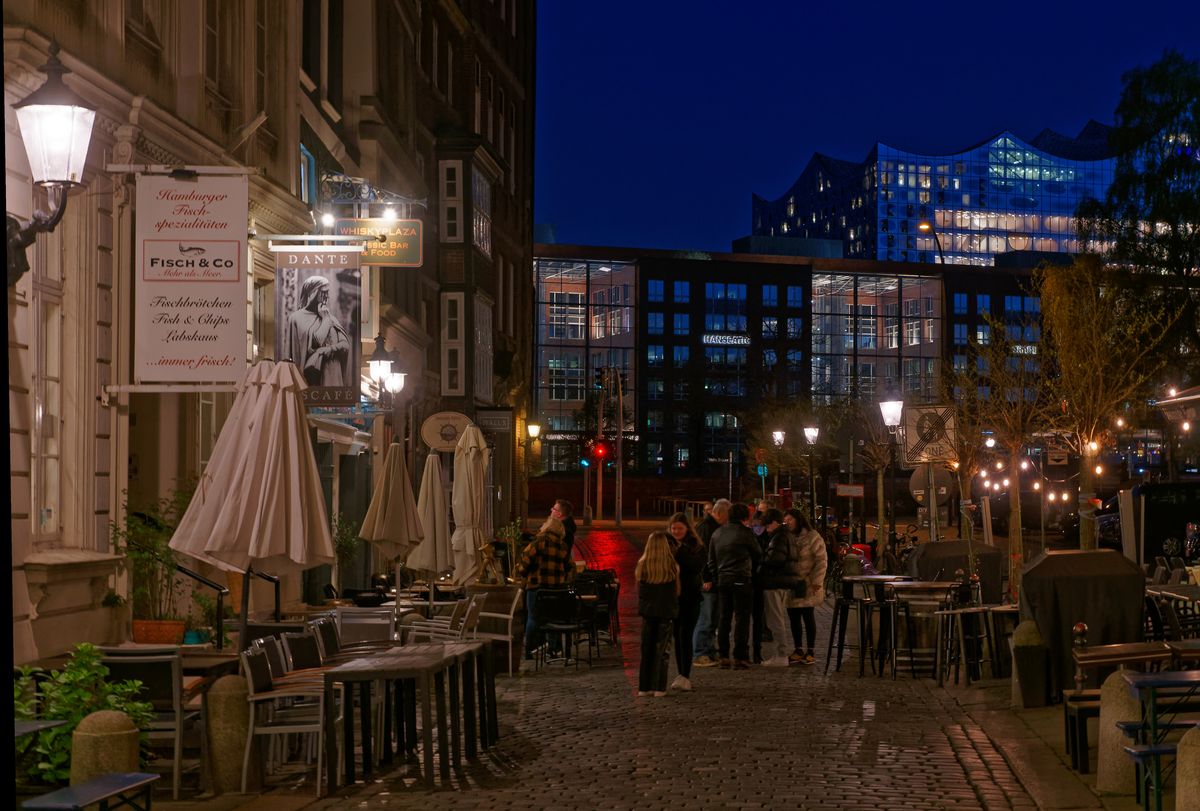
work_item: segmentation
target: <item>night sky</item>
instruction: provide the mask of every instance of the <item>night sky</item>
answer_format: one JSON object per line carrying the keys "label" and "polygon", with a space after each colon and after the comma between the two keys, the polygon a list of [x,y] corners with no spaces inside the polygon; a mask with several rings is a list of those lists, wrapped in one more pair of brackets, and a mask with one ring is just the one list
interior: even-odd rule
{"label": "night sky", "polygon": [[538,4],[535,222],[554,226],[558,243],[728,251],[732,239],[750,233],[750,198],[754,191],[772,200],[786,192],[815,150],[858,162],[877,140],[916,152],[960,151],[1006,129],[1028,139],[1046,126],[1072,136],[1091,118],[1111,125],[1125,69],[1154,62],[1167,46],[1200,58],[1200,6],[1193,2],[1062,2],[877,2],[864,0],[727,3],[713,0],[606,0],[602,3],[544,0]]}

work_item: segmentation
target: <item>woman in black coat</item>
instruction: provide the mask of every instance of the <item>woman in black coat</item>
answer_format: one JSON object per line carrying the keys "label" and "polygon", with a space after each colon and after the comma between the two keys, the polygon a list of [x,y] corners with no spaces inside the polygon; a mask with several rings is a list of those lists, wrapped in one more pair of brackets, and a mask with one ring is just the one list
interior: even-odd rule
{"label": "woman in black coat", "polygon": [[670,687],[684,691],[691,691],[690,674],[693,662],[693,636],[702,603],[702,572],[707,556],[707,550],[693,528],[687,514],[680,512],[673,515],[668,524],[668,533],[671,537],[674,556],[679,567],[681,588],[679,599],[679,614],[674,626],[674,650],[678,675]]}

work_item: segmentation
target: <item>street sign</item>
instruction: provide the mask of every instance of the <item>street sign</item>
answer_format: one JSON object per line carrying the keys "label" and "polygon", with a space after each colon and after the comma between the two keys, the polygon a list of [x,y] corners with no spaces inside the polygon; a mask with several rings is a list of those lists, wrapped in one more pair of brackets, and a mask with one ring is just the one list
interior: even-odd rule
{"label": "street sign", "polygon": [[843,497],[864,498],[864,485],[860,484],[836,484],[836,496]]}
{"label": "street sign", "polygon": [[768,467],[765,463],[757,465],[757,473],[760,477],[764,477],[768,475]]}
{"label": "street sign", "polygon": [[953,406],[911,406],[904,409],[904,458],[907,463],[912,464],[940,461],[950,461],[956,457],[955,443],[956,439],[956,416]]}

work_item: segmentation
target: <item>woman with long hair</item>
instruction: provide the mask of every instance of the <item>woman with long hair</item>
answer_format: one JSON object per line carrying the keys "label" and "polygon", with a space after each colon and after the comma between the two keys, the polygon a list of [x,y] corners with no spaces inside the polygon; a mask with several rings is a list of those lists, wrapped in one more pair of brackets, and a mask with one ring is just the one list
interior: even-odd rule
{"label": "woman with long hair", "polygon": [[679,613],[680,568],[673,555],[667,533],[657,529],[649,535],[643,554],[636,564],[635,571],[638,587],[639,615],[643,618],[638,696],[666,696],[668,662],[672,623]]}
{"label": "woman with long hair", "polygon": [[788,613],[795,651],[787,658],[794,664],[811,665],[815,663],[814,653],[816,633],[815,616],[815,607],[823,602],[825,597],[824,586],[827,564],[827,554],[824,540],[807,516],[797,509],[789,509],[783,518],[789,531],[796,537],[799,559],[796,569],[806,583],[805,597],[793,597],[788,601]]}
{"label": "woman with long hair", "polygon": [[691,691],[690,674],[693,662],[693,636],[702,604],[703,569],[706,561],[707,549],[692,526],[686,513],[679,512],[672,515],[668,523],[668,529],[675,559],[679,566],[680,587],[678,616],[673,627],[675,659],[678,675],[671,685],[672,689]]}

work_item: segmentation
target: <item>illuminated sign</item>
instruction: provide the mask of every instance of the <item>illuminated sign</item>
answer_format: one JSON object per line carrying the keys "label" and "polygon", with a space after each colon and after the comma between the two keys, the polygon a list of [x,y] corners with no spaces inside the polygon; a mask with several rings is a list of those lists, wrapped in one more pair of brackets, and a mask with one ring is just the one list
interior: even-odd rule
{"label": "illuminated sign", "polygon": [[[420,267],[423,263],[422,236],[422,222],[418,220],[391,220],[383,218],[348,218],[336,220],[333,234],[341,236],[360,236],[366,238],[366,251],[362,254],[361,263],[367,265],[402,267]],[[370,238],[381,236],[385,237],[383,242]]]}
{"label": "illuminated sign", "polygon": [[751,342],[749,336],[742,334],[710,334],[703,334],[702,343],[707,345],[749,346]]}

